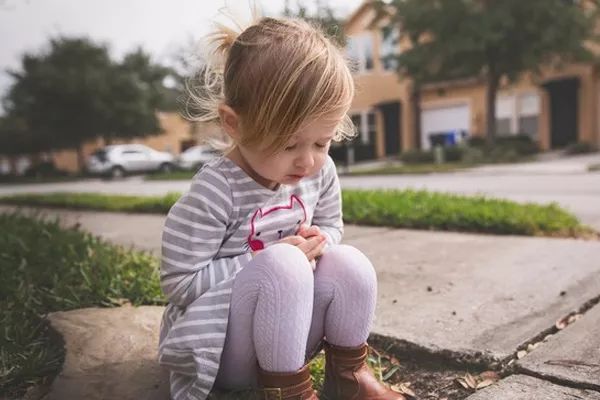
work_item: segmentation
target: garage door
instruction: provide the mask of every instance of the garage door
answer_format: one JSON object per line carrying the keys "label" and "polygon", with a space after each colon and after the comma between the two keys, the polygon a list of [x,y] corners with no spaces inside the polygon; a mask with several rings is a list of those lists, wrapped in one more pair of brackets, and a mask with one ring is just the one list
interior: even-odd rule
{"label": "garage door", "polygon": [[470,107],[465,103],[464,105],[456,105],[445,107],[423,109],[421,115],[422,130],[421,134],[422,138],[422,148],[427,150],[431,148],[429,137],[431,134],[442,133],[455,130],[463,130],[469,133],[470,127]]}

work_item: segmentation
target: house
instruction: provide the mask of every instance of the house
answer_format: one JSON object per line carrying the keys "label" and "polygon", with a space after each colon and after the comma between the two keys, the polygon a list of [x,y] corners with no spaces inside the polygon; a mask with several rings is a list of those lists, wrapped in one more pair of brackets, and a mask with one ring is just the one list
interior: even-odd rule
{"label": "house", "polygon": [[[387,21],[383,20],[375,28],[371,27],[376,14],[371,1],[367,0],[349,16],[345,24],[345,31],[348,39],[347,52],[357,63],[355,78],[357,93],[351,108],[350,113],[358,128],[359,134],[355,141],[354,160],[386,158],[411,149],[430,149],[433,135],[451,131],[461,131],[471,136],[483,136],[487,120],[486,109],[486,84],[478,79],[467,79],[426,85],[421,92],[421,137],[415,137],[415,113],[411,105],[411,94],[412,82],[408,79],[400,79],[396,73],[394,64],[383,59],[390,54],[396,54],[406,48],[406,43],[394,44],[394,36],[399,37],[397,32],[386,38],[382,32]],[[529,135],[544,150],[558,149],[576,142],[586,142],[600,146],[600,69],[592,64],[567,65],[561,70],[543,70],[539,77],[528,73],[516,83],[502,82],[497,99],[497,120],[498,134],[511,135],[522,133]]]}

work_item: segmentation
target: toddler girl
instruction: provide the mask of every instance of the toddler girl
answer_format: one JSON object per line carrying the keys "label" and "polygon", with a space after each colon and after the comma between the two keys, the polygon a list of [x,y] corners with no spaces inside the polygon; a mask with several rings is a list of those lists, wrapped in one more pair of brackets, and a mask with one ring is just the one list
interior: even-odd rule
{"label": "toddler girl", "polygon": [[365,363],[368,351],[366,342],[374,315],[376,299],[376,275],[370,262],[357,248],[339,244],[343,233],[340,188],[334,163],[328,155],[330,143],[353,135],[353,126],[347,114],[354,94],[353,80],[342,52],[316,28],[301,20],[263,18],[239,34],[223,27],[212,37],[217,57],[222,55],[223,66],[214,65],[203,74],[201,91],[192,97],[201,121],[219,120],[230,144],[223,156],[203,166],[193,178],[190,188],[170,210],[163,229],[161,285],[169,301],[162,321],[158,361],[169,369],[172,399],[205,399],[214,386],[226,389],[258,388],[263,396],[270,399],[317,399],[306,363],[324,347],[326,355],[326,374],[322,399],[404,399],[379,383],[371,374]]}

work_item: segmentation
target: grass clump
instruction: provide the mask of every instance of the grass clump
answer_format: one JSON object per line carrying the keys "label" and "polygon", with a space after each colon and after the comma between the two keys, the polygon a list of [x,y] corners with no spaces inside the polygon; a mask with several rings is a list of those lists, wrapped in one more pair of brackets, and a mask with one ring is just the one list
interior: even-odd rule
{"label": "grass clump", "polygon": [[116,306],[128,301],[134,304],[160,304],[164,302],[159,284],[158,260],[149,254],[131,251],[108,243],[90,234],[82,232],[75,228],[65,229],[60,227],[58,221],[46,221],[14,213],[0,215],[0,324],[2,331],[0,338],[0,391],[14,397],[21,395],[26,388],[37,383],[42,383],[57,371],[63,360],[62,344],[53,338],[45,316],[50,312],[95,306]]}

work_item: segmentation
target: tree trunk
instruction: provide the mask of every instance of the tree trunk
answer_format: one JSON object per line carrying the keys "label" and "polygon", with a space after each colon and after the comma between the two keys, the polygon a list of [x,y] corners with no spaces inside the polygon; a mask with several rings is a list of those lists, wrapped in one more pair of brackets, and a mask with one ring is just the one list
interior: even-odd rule
{"label": "tree trunk", "polygon": [[85,169],[85,158],[82,144],[79,144],[76,148],[77,155],[78,173],[83,173]]}
{"label": "tree trunk", "polygon": [[414,120],[414,131],[415,149],[421,149],[423,145],[421,142],[422,135],[421,134],[422,127],[421,124],[421,90],[420,85],[414,84],[412,89],[411,98]]}
{"label": "tree trunk", "polygon": [[8,157],[9,159],[9,161],[11,173],[12,174],[16,176],[18,172],[18,170],[17,166],[18,162],[17,162],[19,157],[15,155],[12,155]]}
{"label": "tree trunk", "polygon": [[486,130],[486,136],[487,142],[490,146],[495,142],[496,134],[496,108],[497,94],[499,86],[500,78],[496,73],[490,72],[488,78],[488,82],[486,104],[486,113],[487,117]]}

